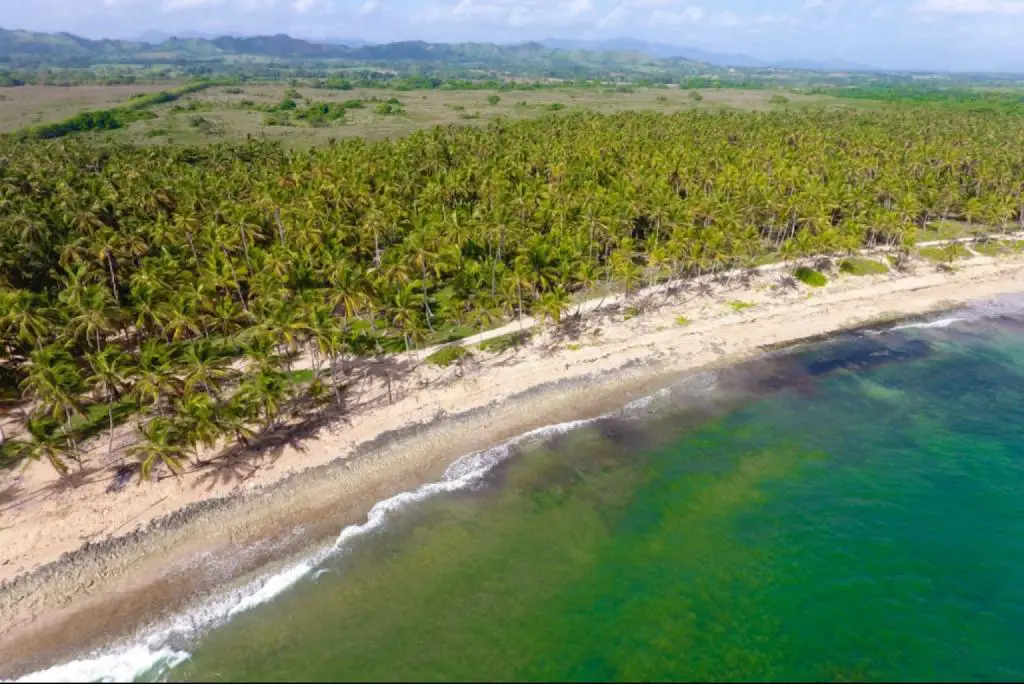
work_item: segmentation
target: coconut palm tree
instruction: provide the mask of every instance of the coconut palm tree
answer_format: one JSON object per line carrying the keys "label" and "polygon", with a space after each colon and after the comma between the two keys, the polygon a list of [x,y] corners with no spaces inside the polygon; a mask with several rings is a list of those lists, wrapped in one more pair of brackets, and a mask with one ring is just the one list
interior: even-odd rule
{"label": "coconut palm tree", "polygon": [[130,358],[119,345],[109,345],[100,351],[86,356],[86,360],[90,369],[91,374],[85,379],[86,386],[107,404],[109,428],[108,437],[108,454],[112,453],[115,429],[113,408],[114,404],[126,391],[128,378],[130,373]]}
{"label": "coconut palm tree", "polygon": [[84,384],[80,371],[69,353],[53,346],[49,346],[32,353],[25,368],[26,374],[20,385],[24,399],[37,403],[36,412],[40,415],[45,415],[56,421],[63,421],[63,436],[67,442],[72,456],[81,463],[72,429],[72,420],[75,415],[84,416],[84,410],[81,400]]}
{"label": "coconut palm tree", "polygon": [[155,466],[162,463],[174,475],[180,475],[183,470],[182,460],[187,454],[188,448],[170,419],[159,417],[137,427],[143,439],[128,449],[128,455],[140,461],[140,479],[148,480]]}

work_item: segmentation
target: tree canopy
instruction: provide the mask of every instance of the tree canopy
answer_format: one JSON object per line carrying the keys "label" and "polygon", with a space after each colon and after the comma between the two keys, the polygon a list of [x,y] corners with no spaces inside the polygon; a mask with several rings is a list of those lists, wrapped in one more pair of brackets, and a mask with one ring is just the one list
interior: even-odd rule
{"label": "tree canopy", "polygon": [[143,445],[135,450],[146,475],[157,462],[177,472],[187,455],[225,433],[247,443],[256,427],[273,430],[300,395],[288,366],[289,354],[304,349],[316,362],[307,397],[338,401],[345,356],[407,350],[456,328],[475,329],[528,313],[559,322],[571,295],[612,280],[630,290],[641,284],[754,264],[763,259],[852,251],[867,244],[911,245],[929,222],[944,219],[999,227],[1024,222],[1024,122],[1006,112],[817,111],[573,114],[521,122],[497,121],[485,128],[440,128],[373,144],[357,139],[297,152],[263,140],[195,148],[94,145],[79,140],[0,142],[0,360],[40,410],[31,454],[66,468],[61,449],[74,458],[80,425],[114,425],[119,412],[144,411]]}

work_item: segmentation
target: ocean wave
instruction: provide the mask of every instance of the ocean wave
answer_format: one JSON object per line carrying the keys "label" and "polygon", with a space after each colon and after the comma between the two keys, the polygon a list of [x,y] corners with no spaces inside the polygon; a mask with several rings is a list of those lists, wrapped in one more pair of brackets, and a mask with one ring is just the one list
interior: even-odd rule
{"label": "ocean wave", "polygon": [[889,330],[899,330],[919,328],[945,328],[956,323],[970,320],[966,317],[960,316],[937,319],[933,321],[907,324],[896,326]]}
{"label": "ocean wave", "polygon": [[56,666],[24,676],[16,681],[21,682],[111,682],[132,681],[144,674],[159,668],[164,672],[183,662],[189,657],[188,653],[171,649],[153,649],[145,643],[121,649]]}
{"label": "ocean wave", "polygon": [[160,625],[150,628],[146,637],[121,647],[95,652],[83,658],[22,676],[15,682],[129,682],[146,675],[160,677],[189,658],[188,646],[204,633],[224,624],[237,615],[274,599],[315,571],[325,560],[342,552],[351,540],[384,526],[391,515],[399,510],[439,494],[472,488],[481,482],[493,467],[513,454],[516,447],[577,429],[607,416],[592,419],[572,421],[544,427],[520,435],[497,446],[472,453],[457,460],[448,468],[440,480],[380,501],[370,510],[364,523],[350,525],[341,530],[334,543],[301,562],[222,595],[216,599]]}

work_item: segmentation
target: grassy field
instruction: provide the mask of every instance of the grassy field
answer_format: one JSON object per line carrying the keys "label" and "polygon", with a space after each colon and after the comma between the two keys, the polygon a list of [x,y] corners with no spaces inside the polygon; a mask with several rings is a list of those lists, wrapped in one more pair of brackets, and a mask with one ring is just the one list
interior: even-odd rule
{"label": "grassy field", "polygon": [[[777,92],[757,90],[713,89],[700,91],[699,101],[689,90],[640,88],[627,92],[610,89],[576,89],[502,92],[474,91],[413,91],[361,90],[339,91],[300,87],[292,97],[300,108],[313,102],[339,103],[351,100],[366,100],[363,108],[347,110],[345,119],[316,128],[298,120],[287,126],[267,125],[267,114],[255,108],[279,104],[292,88],[284,84],[212,88],[152,109],[157,118],[135,123],[122,130],[88,134],[95,138],[140,144],[192,144],[242,139],[249,135],[268,136],[295,147],[324,144],[332,138],[363,137],[371,140],[405,135],[419,129],[448,124],[485,124],[499,115],[514,119],[532,118],[555,111],[568,112],[579,108],[606,113],[642,109],[670,112],[683,110],[724,108],[767,111],[772,109],[817,106],[852,106],[832,98],[786,93],[786,104],[771,103]],[[135,93],[167,89],[167,84],[156,86],[113,86],[8,88],[0,92],[8,98],[0,103],[0,132],[15,130],[35,123],[63,119],[81,110],[122,103]],[[381,114],[372,98],[382,101],[397,98],[403,111],[398,114]],[[489,103],[488,96],[499,95],[499,103]]]}
{"label": "grassy field", "polygon": [[100,86],[94,85],[63,87],[59,86],[29,86],[0,88],[0,133],[9,132],[37,124],[58,121],[68,118],[84,110],[108,108],[126,102],[135,94],[157,92],[174,88],[181,84],[169,82],[160,84]]}

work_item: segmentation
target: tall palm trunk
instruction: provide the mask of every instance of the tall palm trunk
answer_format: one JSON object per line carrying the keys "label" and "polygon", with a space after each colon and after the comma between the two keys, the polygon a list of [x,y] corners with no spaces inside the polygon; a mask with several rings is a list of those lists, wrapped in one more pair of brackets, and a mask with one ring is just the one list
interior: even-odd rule
{"label": "tall palm trunk", "polygon": [[114,422],[112,406],[113,408],[113,397],[109,396],[107,401],[108,407],[109,430],[108,451],[108,455],[112,453],[113,449],[114,435]]}
{"label": "tall palm trunk", "polygon": [[112,256],[108,251],[107,256],[107,261],[110,273],[112,290],[115,300],[118,305],[120,304],[117,281],[115,274],[115,270]]}
{"label": "tall palm trunk", "polygon": [[77,443],[72,434],[72,414],[70,408],[65,408],[65,414],[66,418],[65,425],[65,434],[68,445],[73,458],[79,466],[79,471],[83,470],[84,466],[78,451]]}
{"label": "tall palm trunk", "polygon": [[335,355],[333,352],[329,355],[329,359],[331,374],[331,383],[333,392],[335,396],[335,400],[338,406],[341,406],[341,395],[338,386],[335,365]]}

